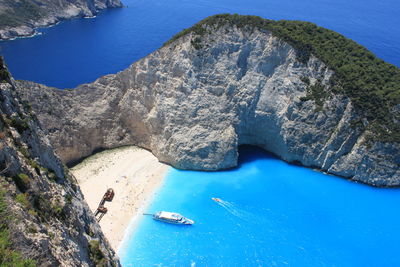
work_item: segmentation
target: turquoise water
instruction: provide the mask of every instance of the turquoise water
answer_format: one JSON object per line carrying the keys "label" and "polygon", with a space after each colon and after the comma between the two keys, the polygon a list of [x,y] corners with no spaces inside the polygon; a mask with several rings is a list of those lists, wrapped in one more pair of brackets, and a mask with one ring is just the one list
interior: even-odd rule
{"label": "turquoise water", "polygon": [[[125,245],[119,250],[123,266],[399,266],[400,262],[400,207],[400,191],[393,189],[377,189],[318,172],[309,169],[288,164],[255,148],[243,148],[241,152],[241,163],[239,168],[227,171],[209,173],[171,169],[162,188],[147,211],[152,213],[161,210],[178,212],[196,221],[194,226],[181,226],[165,224],[144,216],[132,236],[126,236]],[[224,202],[219,204],[210,199],[214,197],[221,198]]]}
{"label": "turquoise water", "polygon": [[258,15],[270,19],[286,19],[307,20],[341,33],[367,47],[381,58],[400,67],[400,0],[245,0],[122,0],[128,8],[109,10],[94,19],[77,19],[62,23],[58,26],[43,30],[43,35],[28,39],[22,39],[9,42],[0,42],[0,53],[3,53],[14,76],[18,79],[30,80],[61,88],[71,88],[83,83],[92,81],[102,75],[121,71],[135,61],[154,51],[175,34],[208,16],[219,13],[234,13]]}

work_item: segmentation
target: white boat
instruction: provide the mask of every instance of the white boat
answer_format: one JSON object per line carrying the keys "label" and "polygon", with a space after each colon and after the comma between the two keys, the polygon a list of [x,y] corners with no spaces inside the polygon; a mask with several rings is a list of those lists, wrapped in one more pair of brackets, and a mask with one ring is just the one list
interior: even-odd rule
{"label": "white boat", "polygon": [[219,198],[210,198],[216,202],[221,202],[223,201]]}
{"label": "white boat", "polygon": [[190,225],[194,224],[194,221],[187,218],[177,213],[170,212],[164,211],[160,211],[152,215],[154,220],[156,220],[168,223],[177,224]]}

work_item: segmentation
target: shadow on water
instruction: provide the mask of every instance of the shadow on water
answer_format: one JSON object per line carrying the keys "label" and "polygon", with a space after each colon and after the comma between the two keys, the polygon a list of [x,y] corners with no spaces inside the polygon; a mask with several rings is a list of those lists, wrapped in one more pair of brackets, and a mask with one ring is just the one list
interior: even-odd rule
{"label": "shadow on water", "polygon": [[263,149],[256,146],[250,145],[241,145],[239,148],[239,153],[238,164],[237,168],[240,168],[243,164],[252,162],[257,160],[268,159],[276,159],[278,160],[279,158],[271,153],[264,150]]}

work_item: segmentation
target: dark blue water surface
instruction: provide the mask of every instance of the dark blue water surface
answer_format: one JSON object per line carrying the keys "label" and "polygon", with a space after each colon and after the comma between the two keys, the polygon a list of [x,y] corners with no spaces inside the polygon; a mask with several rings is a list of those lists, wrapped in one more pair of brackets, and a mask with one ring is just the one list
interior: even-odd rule
{"label": "dark blue water surface", "polygon": [[[152,213],[161,210],[165,210],[179,212],[197,222],[192,226],[183,226],[171,225],[156,221],[147,216],[143,217],[133,234],[127,235],[119,252],[123,266],[320,266],[360,267],[371,266],[399,266],[400,262],[400,212],[400,191],[393,189],[378,189],[356,183],[301,167],[290,165],[270,155],[253,148],[241,149],[241,166],[237,169],[213,173],[186,171],[171,169],[162,188],[147,211]],[[222,204],[211,200],[212,196],[222,199]]]}
{"label": "dark blue water surface", "polygon": [[270,19],[290,19],[311,21],[327,28],[337,31],[367,47],[387,62],[400,66],[400,0],[236,0],[123,0],[127,8],[106,11],[94,19],[78,19],[62,23],[55,27],[43,30],[43,35],[32,38],[0,43],[4,55],[15,78],[30,80],[62,88],[70,88],[82,83],[90,82],[103,75],[117,72],[127,67],[133,62],[145,56],[158,48],[174,34],[208,16],[219,13],[234,13],[258,15]]}

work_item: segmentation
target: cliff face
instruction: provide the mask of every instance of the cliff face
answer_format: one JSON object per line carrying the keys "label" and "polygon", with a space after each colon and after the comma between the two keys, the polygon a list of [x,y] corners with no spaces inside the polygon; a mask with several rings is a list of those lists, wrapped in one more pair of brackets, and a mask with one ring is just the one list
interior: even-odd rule
{"label": "cliff face", "polygon": [[103,266],[119,266],[119,262],[114,252],[105,238],[97,222],[85,201],[75,179],[63,165],[59,158],[55,155],[49,141],[35,116],[30,110],[29,105],[21,99],[15,88],[15,84],[6,71],[0,57],[0,228],[1,238],[0,261],[6,263],[10,266],[93,266],[99,264]]}
{"label": "cliff face", "polygon": [[[343,95],[332,92],[330,82],[334,72],[312,54],[306,62],[299,61],[297,51],[290,45],[265,30],[232,26],[215,27],[207,25],[201,37],[192,32],[179,38],[119,73],[103,77],[90,84],[83,85],[73,90],[60,90],[29,82],[18,82],[18,90],[32,105],[58,154],[64,162],[71,162],[89,155],[97,149],[133,144],[150,149],[161,161],[169,163],[177,168],[203,170],[216,170],[237,166],[238,144],[249,144],[261,147],[289,162],[300,163],[305,166],[315,167],[327,172],[377,186],[396,186],[400,184],[400,145],[396,143],[385,143],[369,140],[367,131],[357,122],[369,123],[356,114],[351,100]],[[316,88],[323,88],[323,96],[315,95]]]}
{"label": "cliff face", "polygon": [[78,17],[91,17],[96,15],[100,11],[107,8],[122,7],[120,0],[76,0],[72,1],[66,0],[58,0],[60,1],[48,0],[37,1],[31,0],[0,0],[0,39],[4,40],[24,36],[31,36],[35,34],[35,29],[39,27],[44,27],[52,25],[62,20]]}

